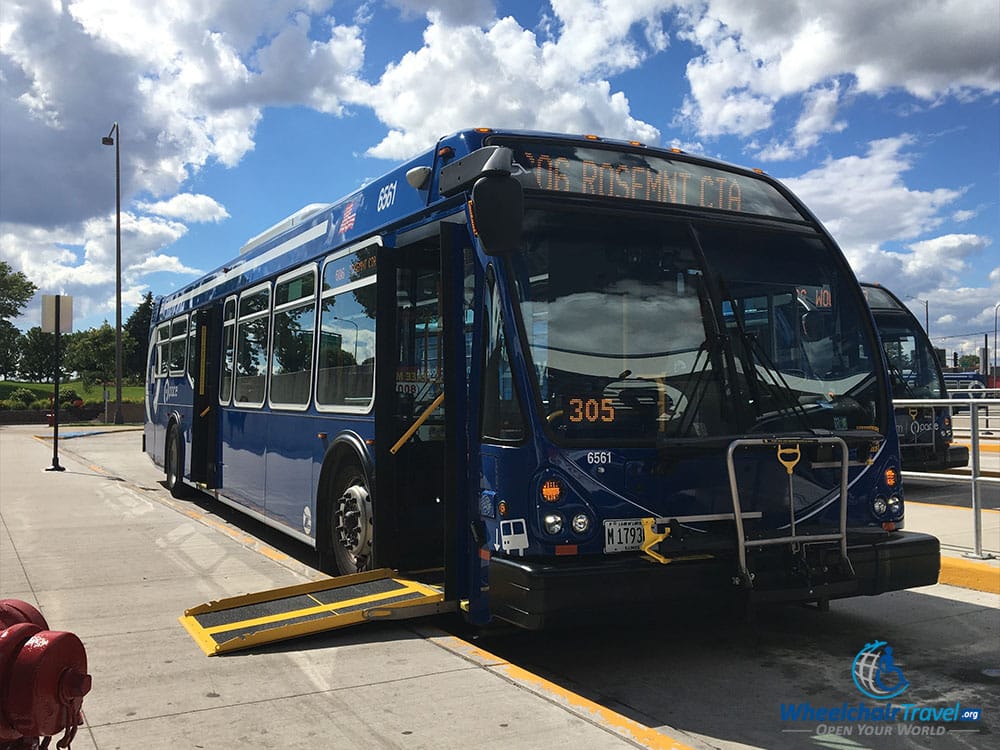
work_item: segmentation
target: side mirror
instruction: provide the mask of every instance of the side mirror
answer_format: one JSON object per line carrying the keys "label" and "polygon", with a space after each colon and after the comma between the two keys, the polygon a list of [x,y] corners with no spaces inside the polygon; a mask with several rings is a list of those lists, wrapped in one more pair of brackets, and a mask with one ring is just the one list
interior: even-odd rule
{"label": "side mirror", "polygon": [[480,177],[475,183],[472,190],[472,211],[475,231],[479,238],[485,252],[491,255],[509,254],[518,250],[523,226],[523,192],[521,184],[508,173],[493,173]]}

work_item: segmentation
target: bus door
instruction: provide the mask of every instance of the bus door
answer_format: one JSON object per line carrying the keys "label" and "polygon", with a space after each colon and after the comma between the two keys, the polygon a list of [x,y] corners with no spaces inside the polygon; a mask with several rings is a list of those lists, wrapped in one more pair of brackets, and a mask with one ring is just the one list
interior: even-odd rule
{"label": "bus door", "polygon": [[219,334],[221,311],[219,306],[198,310],[193,314],[189,330],[188,355],[188,373],[193,389],[192,403],[191,434],[190,479],[209,488],[217,488],[218,444],[218,385],[219,364],[215,356],[220,346]]}
{"label": "bus door", "polygon": [[[450,225],[442,225],[446,231],[400,247],[380,247],[378,258],[378,302],[376,366],[376,429],[375,564],[411,572],[438,570],[445,566],[446,529],[460,476],[465,476],[464,439],[465,367],[462,316],[461,272],[453,270],[450,235],[457,230]],[[456,264],[461,268],[461,250]]]}

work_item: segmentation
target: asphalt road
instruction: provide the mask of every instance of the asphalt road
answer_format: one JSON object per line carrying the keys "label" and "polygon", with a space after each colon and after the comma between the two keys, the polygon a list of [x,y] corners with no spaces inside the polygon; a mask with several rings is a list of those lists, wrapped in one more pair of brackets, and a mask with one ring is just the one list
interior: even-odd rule
{"label": "asphalt road", "polygon": [[[970,481],[966,480],[946,483],[927,481],[908,476],[904,472],[903,483],[906,502],[930,503],[958,507],[972,508]],[[981,482],[979,488],[979,501],[981,509],[1000,510],[1000,483],[989,483]]]}

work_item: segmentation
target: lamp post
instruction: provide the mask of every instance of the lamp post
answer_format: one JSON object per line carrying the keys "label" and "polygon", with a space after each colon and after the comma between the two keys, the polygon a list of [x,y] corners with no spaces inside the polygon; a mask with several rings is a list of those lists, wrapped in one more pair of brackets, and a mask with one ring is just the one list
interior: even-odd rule
{"label": "lamp post", "polygon": [[120,169],[120,130],[117,120],[109,132],[108,136],[102,138],[102,145],[115,146],[116,210],[116,307],[115,352],[116,405],[114,419],[114,424],[123,424],[122,403],[122,332],[121,309],[121,188]]}
{"label": "lamp post", "polygon": [[997,347],[998,319],[997,314],[1000,307],[1000,303],[996,303],[994,307],[994,342],[993,365],[993,369],[992,373],[993,379],[993,387],[998,387],[998,378],[997,363]]}
{"label": "lamp post", "polygon": [[354,326],[356,330],[354,349],[354,364],[357,364],[358,343],[360,328],[359,324],[355,321],[338,316],[334,316],[332,318]]}

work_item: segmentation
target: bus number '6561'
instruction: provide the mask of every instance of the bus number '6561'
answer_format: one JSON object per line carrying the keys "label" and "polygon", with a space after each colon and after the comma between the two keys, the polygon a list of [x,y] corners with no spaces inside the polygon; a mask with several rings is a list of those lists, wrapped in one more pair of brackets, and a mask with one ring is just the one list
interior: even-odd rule
{"label": "bus number '6561'", "polygon": [[397,183],[398,182],[394,181],[384,186],[383,186],[379,192],[377,207],[377,211],[380,212],[392,206],[396,197]]}

